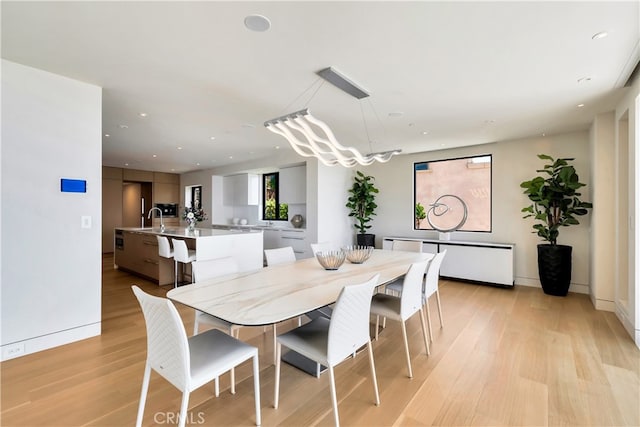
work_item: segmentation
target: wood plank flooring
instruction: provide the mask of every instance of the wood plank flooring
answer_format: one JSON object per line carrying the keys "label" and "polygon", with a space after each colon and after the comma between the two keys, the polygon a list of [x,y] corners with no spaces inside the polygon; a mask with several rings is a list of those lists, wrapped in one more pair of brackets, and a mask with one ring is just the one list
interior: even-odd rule
{"label": "wood plank flooring", "polygon": [[[425,355],[418,316],[407,322],[414,378],[408,379],[399,324],[390,320],[373,346],[382,405],[375,406],[366,350],[336,368],[340,416],[343,426],[464,426],[549,425],[640,426],[640,352],[612,313],[596,311],[586,295],[571,294],[565,298],[545,296],[540,289],[523,287],[506,289],[441,280],[440,287],[445,325],[440,329],[434,297],[431,302],[434,337],[429,358]],[[112,256],[103,257],[103,335],[1,363],[1,426],[127,426],[135,423],[146,350],[146,335],[142,314],[130,288],[133,283],[154,294],[163,296],[168,289],[112,268]],[[317,380],[283,363],[279,410],[273,408],[274,371],[270,328],[242,328],[240,338],[260,348],[262,426],[331,426],[333,422],[327,374]],[[192,425],[254,425],[252,378],[248,363],[237,370],[237,394],[231,395],[228,390],[228,375],[222,378],[220,398],[214,398],[212,383],[191,394],[188,423]],[[180,393],[154,372],[145,412],[144,425],[172,425],[180,406]],[[185,307],[178,307],[189,335],[193,329],[193,311]],[[277,327],[280,333],[294,326],[292,321]]]}

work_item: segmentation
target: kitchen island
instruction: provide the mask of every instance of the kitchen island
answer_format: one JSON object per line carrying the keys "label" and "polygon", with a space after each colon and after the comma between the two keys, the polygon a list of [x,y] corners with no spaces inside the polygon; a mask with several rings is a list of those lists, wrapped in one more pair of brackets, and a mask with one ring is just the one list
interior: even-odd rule
{"label": "kitchen island", "polygon": [[167,237],[171,242],[172,238],[185,240],[188,248],[196,250],[196,260],[203,260],[230,257],[236,261],[240,271],[252,271],[263,267],[263,237],[261,231],[251,230],[241,231],[200,228],[190,231],[185,228],[167,228],[163,231],[159,228],[142,228],[120,227],[114,229],[114,267],[119,268],[158,282],[159,285],[174,284],[174,261],[159,256],[157,239],[158,235]]}

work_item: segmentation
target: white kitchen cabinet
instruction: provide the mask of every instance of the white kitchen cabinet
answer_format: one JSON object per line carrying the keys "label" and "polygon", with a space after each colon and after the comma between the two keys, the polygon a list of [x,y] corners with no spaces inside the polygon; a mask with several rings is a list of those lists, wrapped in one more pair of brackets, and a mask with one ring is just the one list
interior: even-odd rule
{"label": "white kitchen cabinet", "polygon": [[309,258],[311,255],[310,245],[306,238],[306,234],[305,230],[282,230],[280,237],[280,243],[281,247],[285,247],[290,246],[292,247],[297,259]]}
{"label": "white kitchen cabinet", "polygon": [[294,204],[302,204],[306,203],[306,165],[297,166],[279,169],[279,200],[281,203]]}
{"label": "white kitchen cabinet", "polygon": [[280,230],[274,229],[263,229],[263,245],[264,249],[273,249],[281,247],[280,244]]}
{"label": "white kitchen cabinet", "polygon": [[254,174],[240,174],[238,175],[225,176],[223,180],[223,202],[225,206],[236,206],[259,205],[259,176]]}

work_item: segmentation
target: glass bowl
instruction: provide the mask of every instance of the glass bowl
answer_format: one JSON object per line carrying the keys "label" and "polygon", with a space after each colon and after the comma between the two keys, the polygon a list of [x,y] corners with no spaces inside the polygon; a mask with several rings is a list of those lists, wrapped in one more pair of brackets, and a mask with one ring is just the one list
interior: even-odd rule
{"label": "glass bowl", "polygon": [[325,251],[316,253],[316,257],[321,266],[326,270],[336,270],[344,263],[345,257],[345,252],[341,250],[337,251]]}
{"label": "glass bowl", "polygon": [[373,251],[374,247],[370,246],[359,246],[348,246],[343,249],[346,255],[346,257],[351,263],[356,264],[360,264],[366,261],[371,255]]}

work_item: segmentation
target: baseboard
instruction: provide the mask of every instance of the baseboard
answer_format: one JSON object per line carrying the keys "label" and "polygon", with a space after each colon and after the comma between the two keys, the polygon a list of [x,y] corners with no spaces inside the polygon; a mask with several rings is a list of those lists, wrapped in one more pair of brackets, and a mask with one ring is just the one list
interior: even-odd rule
{"label": "baseboard", "polygon": [[[515,284],[524,286],[541,288],[541,285],[538,279],[534,279],[521,277],[515,277]],[[589,294],[589,286],[584,284],[571,283],[569,290],[569,292],[579,293],[584,294]]]}
{"label": "baseboard", "polygon": [[616,311],[616,307],[615,302],[607,300],[597,299],[594,300],[592,297],[592,303],[594,303],[594,308],[597,310],[607,311],[610,312],[614,312]]}
{"label": "baseboard", "polygon": [[628,317],[627,311],[622,307],[617,304],[615,306],[615,314],[618,319],[622,324],[624,328],[633,340],[640,349],[640,330],[636,329],[633,324]]}
{"label": "baseboard", "polygon": [[67,344],[77,341],[100,335],[101,333],[101,322],[86,325],[33,338],[4,345],[0,347],[2,349],[0,361],[8,360]]}

